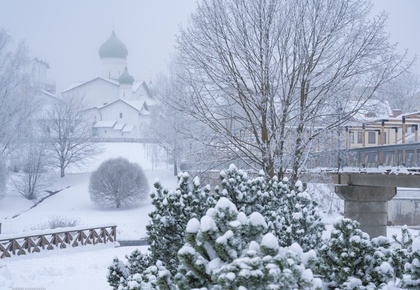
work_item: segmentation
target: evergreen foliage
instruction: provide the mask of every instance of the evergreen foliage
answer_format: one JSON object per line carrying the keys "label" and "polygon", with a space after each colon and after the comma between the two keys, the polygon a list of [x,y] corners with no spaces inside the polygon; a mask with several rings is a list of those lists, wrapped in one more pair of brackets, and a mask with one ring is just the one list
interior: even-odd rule
{"label": "evergreen foliage", "polygon": [[315,254],[313,250],[322,243],[321,236],[325,227],[317,210],[317,205],[303,189],[302,183],[298,182],[292,191],[286,178],[281,183],[275,178],[268,180],[262,171],[256,178],[249,178],[246,173],[231,165],[229,169],[220,173],[221,185],[211,196],[209,186],[201,187],[199,179],[195,178],[192,183],[187,173],[179,173],[177,189],[171,192],[163,188],[158,180],[154,185],[155,189],[151,196],[155,210],[149,214],[151,220],[147,230],[150,254],[144,254],[136,250],[128,257],[125,270],[129,275],[122,277],[121,289],[187,289],[207,287],[211,289],[230,289],[241,286],[251,289],[312,289],[320,284],[313,278],[311,270],[305,269],[313,266]]}
{"label": "evergreen foliage", "polygon": [[108,268],[108,271],[107,280],[110,286],[113,287],[113,290],[118,290],[120,286],[126,286],[127,284],[127,279],[129,276],[129,274],[127,270],[126,265],[116,257],[114,257],[112,265]]}
{"label": "evergreen foliage", "polygon": [[176,290],[177,288],[175,284],[171,280],[172,275],[163,265],[161,261],[157,261],[156,264],[146,268],[144,271],[137,273],[129,277],[127,282],[127,286],[123,286],[118,290],[149,290],[153,289],[166,290]]}
{"label": "evergreen foliage", "polygon": [[279,247],[276,236],[267,232],[268,226],[260,213],[255,212],[248,216],[244,213],[238,211],[234,204],[226,198],[221,197],[214,208],[210,208],[200,221],[194,218],[188,222],[186,236],[186,242],[178,253],[180,260],[180,270],[175,279],[180,289],[202,288],[207,289],[252,289],[313,289],[317,286],[321,286],[318,280],[314,279],[311,271],[305,269],[304,261],[308,263],[308,256],[315,257],[315,251],[305,254],[296,243],[289,249]]}
{"label": "evergreen foliage", "polygon": [[231,165],[228,170],[220,172],[221,185],[221,189],[216,189],[215,196],[216,200],[225,197],[230,200],[241,211],[248,215],[254,212],[259,212],[264,216],[271,232],[279,239],[280,246],[285,247],[289,246],[295,242],[301,245],[304,250],[315,249],[322,244],[322,234],[325,229],[325,224],[321,221],[322,217],[318,210],[318,205],[303,189],[303,184],[299,181],[297,182],[294,190],[290,190],[290,185],[287,178],[280,182],[276,177],[266,181],[264,172],[260,172],[259,176],[253,179],[249,178],[246,173],[232,165]]}
{"label": "evergreen foliage", "polygon": [[412,252],[411,261],[407,262],[405,265],[405,272],[407,275],[402,281],[402,287],[405,289],[420,289],[420,237],[416,237],[413,241],[412,246]]}
{"label": "evergreen foliage", "polygon": [[400,241],[395,233],[392,237],[396,246],[393,247],[392,256],[392,265],[394,269],[395,275],[396,278],[403,279],[404,269],[406,263],[411,262],[412,258],[412,245],[413,241],[411,233],[409,231],[407,226],[403,226],[401,229],[401,237]]}
{"label": "evergreen foliage", "polygon": [[177,252],[184,243],[185,229],[188,221],[192,218],[198,218],[204,215],[207,209],[214,205],[214,201],[210,196],[208,187],[201,189],[198,177],[195,178],[191,188],[189,182],[189,175],[181,172],[178,176],[178,185],[176,191],[170,192],[163,188],[159,181],[155,181],[155,192],[151,193],[152,203],[155,207],[155,210],[149,214],[150,219],[150,223],[146,228],[148,237],[149,249],[151,253],[151,258],[149,266],[155,264],[158,260],[162,262],[169,271],[174,274],[176,273],[178,266]]}
{"label": "evergreen foliage", "polygon": [[347,219],[342,219],[335,223],[330,238],[319,251],[320,255],[320,259],[318,262],[317,272],[321,275],[326,283],[333,289],[380,289],[393,279],[394,275],[394,271],[391,265],[392,261],[391,254],[391,244],[387,238],[380,237],[370,240],[368,235],[360,230],[358,222]]}

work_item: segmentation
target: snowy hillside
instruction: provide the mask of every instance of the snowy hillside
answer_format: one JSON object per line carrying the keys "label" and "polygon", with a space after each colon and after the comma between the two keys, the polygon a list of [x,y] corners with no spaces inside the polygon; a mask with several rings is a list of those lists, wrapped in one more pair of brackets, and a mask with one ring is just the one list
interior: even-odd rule
{"label": "snowy hillside", "polygon": [[[81,169],[74,168],[69,171],[65,178],[59,178],[58,174],[51,179],[51,190],[62,190],[31,209],[33,202],[27,200],[17,193],[10,187],[7,195],[0,202],[0,216],[1,230],[0,239],[9,235],[23,232],[27,233],[42,228],[50,219],[59,218],[78,221],[80,225],[117,224],[117,240],[139,239],[145,236],[145,227],[148,222],[148,213],[153,209],[149,199],[145,201],[138,207],[117,209],[101,209],[90,200],[88,189],[90,172],[94,171],[101,162],[110,158],[122,156],[141,165],[146,174],[151,188],[156,177],[168,188],[173,188],[177,182],[172,173],[172,169],[153,160],[151,149],[141,144],[127,143],[108,143],[103,145],[104,152],[94,160]],[[134,247],[122,247],[116,248],[112,245],[98,245],[67,249],[0,260],[0,289],[10,289],[14,287],[43,287],[49,290],[62,289],[110,289],[106,279],[107,268],[111,263],[114,256],[122,258],[133,251]]]}

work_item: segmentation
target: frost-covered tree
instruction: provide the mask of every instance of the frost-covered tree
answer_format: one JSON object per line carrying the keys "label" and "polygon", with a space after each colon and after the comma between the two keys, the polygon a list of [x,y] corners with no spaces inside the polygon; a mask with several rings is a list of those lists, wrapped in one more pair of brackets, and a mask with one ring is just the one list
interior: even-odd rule
{"label": "frost-covered tree", "polygon": [[303,186],[300,181],[296,183],[295,189],[290,190],[290,185],[286,177],[280,183],[276,177],[266,181],[264,172],[260,172],[258,177],[254,178],[249,178],[245,171],[239,170],[232,164],[229,169],[220,173],[221,187],[215,190],[214,199],[225,197],[232,201],[239,210],[249,215],[253,212],[258,212],[263,215],[272,233],[278,237],[280,245],[284,247],[296,243],[300,244],[305,251],[317,248],[322,244],[322,234],[325,229],[325,225],[322,221],[322,217],[319,212],[317,203],[313,201],[308,193],[303,190]]}
{"label": "frost-covered tree", "polygon": [[0,199],[1,199],[5,196],[6,190],[6,183],[8,174],[6,165],[2,156],[2,154],[0,154]]}
{"label": "frost-covered tree", "polygon": [[44,120],[40,121],[40,126],[46,140],[50,145],[53,152],[53,164],[60,169],[60,177],[64,177],[66,168],[71,165],[79,166],[84,164],[88,160],[92,158],[101,151],[97,144],[90,141],[91,136],[92,126],[87,118],[83,98],[75,96],[64,96],[62,100],[58,100],[51,105],[43,116]]}
{"label": "frost-covered tree", "polygon": [[359,222],[348,219],[341,219],[335,223],[329,239],[322,247],[319,251],[318,272],[330,289],[380,289],[388,284],[394,277],[394,271],[391,265],[392,258],[391,257],[392,252],[389,240],[383,237],[380,237],[370,240],[369,235],[363,232],[359,228]]}
{"label": "frost-covered tree", "polygon": [[179,250],[180,266],[179,272],[175,278],[179,289],[190,289],[194,288],[215,289],[246,289],[314,289],[321,286],[319,281],[313,278],[311,270],[305,269],[305,263],[316,255],[314,251],[304,254],[301,248],[296,244],[289,248],[280,248],[277,239],[273,234],[267,233],[268,227],[262,215],[256,212],[248,216],[244,213],[237,210],[234,204],[222,196],[214,208],[210,208],[204,216],[199,220],[195,218],[188,222],[186,230],[186,244]]}
{"label": "frost-covered tree", "polygon": [[131,206],[136,205],[141,201],[147,197],[149,188],[147,179],[141,167],[137,164],[129,162],[127,159],[121,157],[110,159],[102,163],[97,170],[92,173],[90,180],[89,189],[91,200],[105,207],[109,207],[114,206],[118,208],[122,206]]}
{"label": "frost-covered tree", "polygon": [[[176,104],[180,110],[192,116],[212,130],[214,137],[210,144],[220,143],[220,150],[229,151],[232,159],[239,159],[255,169],[263,169],[271,178],[275,175],[282,177],[288,168],[292,169],[292,182],[296,180],[312,142],[323,133],[314,128],[335,129],[350,119],[381,86],[397,76],[407,67],[404,63],[406,57],[398,55],[385,30],[387,14],[382,13],[376,17],[372,16],[372,3],[368,0],[320,0],[316,1],[296,0],[283,1],[273,0],[202,0],[192,17],[189,25],[181,31],[177,44],[178,52],[184,68],[182,78],[190,93]],[[338,101],[344,112],[340,118],[336,118]]]}
{"label": "frost-covered tree", "polygon": [[22,140],[30,135],[30,119],[36,109],[35,100],[35,91],[30,85],[29,75],[25,74],[25,67],[28,63],[28,56],[27,49],[24,43],[20,43],[15,46],[12,38],[4,29],[0,28],[0,154],[7,158],[13,151],[19,147]]}
{"label": "frost-covered tree", "polygon": [[22,171],[12,180],[18,192],[28,200],[34,200],[38,198],[40,193],[46,187],[48,183],[46,175],[50,159],[48,149],[45,143],[34,140],[25,145],[19,150],[21,162],[20,166]]}

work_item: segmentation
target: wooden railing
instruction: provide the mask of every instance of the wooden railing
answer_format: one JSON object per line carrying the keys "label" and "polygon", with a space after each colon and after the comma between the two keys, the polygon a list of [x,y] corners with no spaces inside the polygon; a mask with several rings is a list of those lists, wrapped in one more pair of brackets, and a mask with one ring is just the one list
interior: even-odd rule
{"label": "wooden railing", "polygon": [[53,250],[58,248],[63,249],[69,246],[74,247],[85,245],[103,243],[116,242],[116,225],[109,225],[105,226],[100,226],[92,228],[71,228],[52,230],[47,233],[24,235],[14,237],[2,238],[0,235],[0,258],[7,258],[13,255],[25,255],[28,253],[40,252],[44,250]]}

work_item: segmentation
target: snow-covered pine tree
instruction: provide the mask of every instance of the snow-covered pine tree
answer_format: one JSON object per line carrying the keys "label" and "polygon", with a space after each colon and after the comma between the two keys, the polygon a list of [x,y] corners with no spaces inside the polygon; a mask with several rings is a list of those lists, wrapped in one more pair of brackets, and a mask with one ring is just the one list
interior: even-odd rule
{"label": "snow-covered pine tree", "polygon": [[301,245],[304,251],[319,248],[322,243],[322,234],[325,229],[325,225],[322,221],[322,217],[319,212],[318,205],[303,188],[302,182],[298,181],[295,186],[295,190],[291,190],[287,178],[278,183],[273,182],[270,187],[271,192],[277,192],[276,196],[280,196],[280,201],[276,211],[266,218],[269,225],[270,230],[277,235],[281,246],[289,246],[294,243]]}
{"label": "snow-covered pine tree", "polygon": [[170,272],[164,267],[161,261],[157,261],[156,264],[146,268],[145,270],[140,273],[137,273],[130,277],[129,277],[127,283],[126,281],[127,286],[122,287],[118,290],[152,290],[156,289],[161,290],[178,290],[177,286],[171,280],[172,276]]}
{"label": "snow-covered pine tree", "polygon": [[248,215],[254,212],[258,212],[263,215],[272,233],[278,237],[281,246],[286,247],[296,242],[301,245],[305,251],[319,247],[322,243],[322,233],[326,229],[318,209],[318,205],[303,188],[302,182],[298,181],[294,190],[290,190],[290,185],[286,177],[280,183],[276,176],[268,181],[264,172],[260,172],[258,177],[252,179],[247,176],[246,172],[237,169],[234,165],[230,165],[229,169],[220,173],[221,185],[221,189],[216,190],[214,197],[217,200],[222,197],[226,197],[234,203],[238,210]]}
{"label": "snow-covered pine tree", "polygon": [[348,219],[341,219],[334,223],[334,228],[331,232],[331,236],[327,243],[323,245],[319,252],[320,256],[318,262],[317,272],[321,275],[324,281],[333,289],[380,289],[393,279],[394,273],[391,264],[391,252],[390,243],[388,239],[381,237],[370,240],[368,235],[360,230],[358,222]]}
{"label": "snow-covered pine tree", "polygon": [[177,272],[178,264],[177,251],[181,248],[184,243],[184,235],[187,222],[192,218],[203,216],[208,208],[214,205],[214,201],[210,195],[208,186],[202,190],[198,176],[193,180],[191,188],[189,181],[189,175],[181,172],[178,176],[178,185],[176,191],[170,192],[163,188],[160,182],[156,181],[154,185],[155,187],[155,192],[151,194],[152,202],[156,209],[148,215],[151,220],[149,225],[146,227],[147,231],[149,245],[149,250],[151,254],[151,262],[150,266],[154,264],[159,260],[173,274]]}
{"label": "snow-covered pine tree", "polygon": [[397,233],[392,236],[394,243],[392,254],[392,265],[394,269],[395,275],[396,278],[403,279],[404,268],[405,264],[412,261],[412,247],[413,239],[411,234],[406,225],[401,228],[401,239],[398,239]]}
{"label": "snow-covered pine tree", "polygon": [[129,273],[125,264],[116,257],[114,257],[112,265],[108,268],[108,271],[107,280],[110,286],[113,287],[113,290],[118,290],[120,286],[126,286],[127,284],[127,278],[129,277]]}
{"label": "snow-covered pine tree", "polygon": [[413,240],[412,247],[412,252],[411,256],[412,260],[405,265],[405,274],[407,274],[407,276],[403,278],[402,283],[402,288],[405,289],[420,289],[420,235]]}
{"label": "snow-covered pine tree", "polygon": [[137,273],[141,273],[147,268],[148,268],[151,263],[151,258],[149,253],[143,253],[137,249],[136,249],[129,255],[125,256],[127,260],[126,266],[128,271],[130,275],[133,275]]}
{"label": "snow-covered pine tree", "polygon": [[277,239],[273,234],[267,232],[268,227],[261,213],[255,212],[248,216],[244,213],[238,211],[234,204],[226,198],[221,197],[214,208],[210,208],[205,215],[199,220],[195,218],[188,222],[186,230],[186,244],[177,252],[180,259],[180,270],[175,278],[179,289],[201,288],[206,289],[314,289],[321,286],[320,281],[313,278],[311,271],[306,269],[304,263],[316,255],[314,251],[304,254],[302,249],[296,243],[289,249],[279,247]]}
{"label": "snow-covered pine tree", "polygon": [[[155,207],[155,210],[149,213],[150,223],[146,228],[148,237],[149,249],[149,253],[146,254],[136,250],[126,257],[128,261],[126,265],[120,261],[118,265],[121,269],[125,266],[123,273],[129,273],[122,275],[122,271],[114,271],[114,268],[110,269],[109,276],[112,276],[112,283],[118,285],[118,277],[123,278],[124,283],[119,284],[126,288],[129,280],[132,290],[141,282],[147,283],[151,287],[149,282],[153,280],[153,277],[146,277],[156,268],[164,268],[172,275],[176,273],[178,266],[178,262],[177,253],[184,243],[185,230],[187,223],[191,218],[203,216],[208,208],[214,206],[214,200],[209,194],[209,186],[202,188],[198,177],[196,177],[190,185],[188,173],[180,173],[178,176],[178,181],[177,190],[170,192],[162,187],[162,185],[157,179],[154,184],[155,190],[151,195],[152,203]],[[142,272],[142,276],[138,275]]]}

